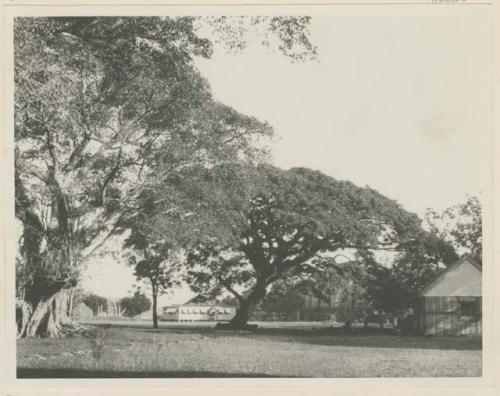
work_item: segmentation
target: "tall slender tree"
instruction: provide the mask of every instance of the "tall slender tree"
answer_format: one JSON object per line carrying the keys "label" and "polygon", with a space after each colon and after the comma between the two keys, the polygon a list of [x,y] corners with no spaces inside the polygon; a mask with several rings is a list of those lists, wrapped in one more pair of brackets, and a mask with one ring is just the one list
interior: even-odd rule
{"label": "tall slender tree", "polygon": [[131,235],[125,241],[125,247],[131,248],[131,253],[128,254],[130,264],[134,266],[134,274],[138,280],[146,282],[151,291],[152,303],[152,314],[153,328],[158,328],[158,297],[171,291],[172,288],[179,285],[180,261],[177,256],[174,245],[168,242],[162,241],[158,239],[152,242],[137,227],[132,229]]}

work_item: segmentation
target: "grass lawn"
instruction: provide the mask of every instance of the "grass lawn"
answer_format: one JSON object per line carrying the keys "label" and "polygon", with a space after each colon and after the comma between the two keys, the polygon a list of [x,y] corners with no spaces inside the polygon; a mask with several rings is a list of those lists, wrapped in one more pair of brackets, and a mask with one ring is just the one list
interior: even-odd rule
{"label": "grass lawn", "polygon": [[352,334],[345,334],[339,329],[325,329],[262,328],[255,332],[217,331],[210,327],[196,326],[163,326],[157,330],[132,324],[101,325],[94,327],[89,337],[76,337],[60,339],[22,339],[17,342],[18,378],[60,377],[290,377],[472,377],[481,375],[481,339],[473,337],[399,337],[374,330],[366,331],[356,328]]}

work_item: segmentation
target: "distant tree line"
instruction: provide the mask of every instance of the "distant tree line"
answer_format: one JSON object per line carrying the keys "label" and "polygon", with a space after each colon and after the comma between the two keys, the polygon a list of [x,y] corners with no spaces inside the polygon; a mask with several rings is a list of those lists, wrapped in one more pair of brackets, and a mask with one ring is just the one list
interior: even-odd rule
{"label": "distant tree line", "polygon": [[[111,301],[111,300],[93,293],[85,293],[81,291],[75,302],[79,302],[84,304],[92,310],[93,316],[108,315],[131,317],[139,315],[147,311],[151,308],[151,301],[141,290],[137,290],[130,296],[124,297],[115,301]],[[113,311],[109,311],[108,308],[111,304],[114,306]]]}

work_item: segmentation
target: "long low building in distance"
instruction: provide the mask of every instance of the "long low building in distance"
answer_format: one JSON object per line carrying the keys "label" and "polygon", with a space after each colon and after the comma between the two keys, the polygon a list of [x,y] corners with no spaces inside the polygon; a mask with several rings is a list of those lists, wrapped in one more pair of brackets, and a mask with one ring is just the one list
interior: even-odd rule
{"label": "long low building in distance", "polygon": [[163,321],[175,321],[179,322],[188,321],[230,321],[234,316],[236,312],[236,307],[217,304],[203,304],[187,303],[185,304],[168,306],[164,307],[159,319]]}

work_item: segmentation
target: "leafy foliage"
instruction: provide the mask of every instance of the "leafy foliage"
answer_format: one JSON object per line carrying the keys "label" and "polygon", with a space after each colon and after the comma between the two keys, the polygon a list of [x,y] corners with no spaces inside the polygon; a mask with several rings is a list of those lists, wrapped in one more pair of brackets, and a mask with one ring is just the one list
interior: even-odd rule
{"label": "leafy foliage", "polygon": [[465,203],[450,207],[440,213],[434,210],[428,210],[426,217],[427,222],[432,231],[440,235],[440,237],[452,244],[460,252],[469,254],[477,263],[482,264],[482,207],[478,198],[470,196]]}
{"label": "leafy foliage", "polygon": [[286,279],[284,280],[279,280],[274,283],[259,306],[260,309],[268,315],[279,313],[285,317],[290,317],[295,318],[296,312],[303,310],[305,305],[304,296],[308,291],[307,287],[303,282]]}
{"label": "leafy foliage", "polygon": [[458,259],[455,249],[447,242],[434,233],[422,231],[416,234],[414,238],[400,245],[400,251],[395,257],[390,267],[386,267],[376,262],[373,255],[366,251],[361,255],[364,272],[364,298],[378,311],[397,316],[414,305],[418,292],[426,286],[441,272]]}
{"label": "leafy foliage", "polygon": [[[337,263],[331,262],[320,267],[315,271],[309,274],[302,274],[295,279],[289,279],[279,280],[273,283],[270,290],[259,307],[267,312],[275,312],[284,313],[287,317],[295,320],[298,310],[301,314],[301,317],[308,320],[329,320],[333,313],[337,321],[349,323],[356,321],[376,318],[375,310],[370,301],[365,298],[363,287],[364,268],[355,256],[352,261]],[[322,303],[316,306],[316,301]]]}
{"label": "leafy foliage", "polygon": [[92,311],[94,315],[94,316],[98,314],[99,310],[101,309],[105,312],[107,308],[107,299],[92,293],[87,295],[83,298],[83,303],[89,307]]}
{"label": "leafy foliage", "polygon": [[167,247],[152,246],[148,249],[144,249],[142,259],[136,261],[137,254],[131,257],[131,263],[136,263],[134,273],[137,279],[149,281],[154,292],[160,294],[168,292],[170,288],[178,284],[176,277],[178,267],[172,259],[171,249]]}
{"label": "leafy foliage", "polygon": [[130,236],[126,240],[124,246],[133,249],[129,256],[129,263],[135,266],[134,274],[138,280],[143,280],[147,282],[151,288],[153,316],[153,324],[154,328],[158,328],[158,321],[157,304],[158,296],[169,292],[171,288],[179,284],[178,275],[180,262],[176,259],[174,246],[165,242],[151,242],[140,232],[138,228],[132,228]]}
{"label": "leafy foliage", "polygon": [[[27,196],[18,198],[19,216],[29,207],[38,213],[40,239],[45,239],[47,248],[64,243],[77,255],[90,246],[113,224],[119,224],[133,208],[124,205],[123,197],[133,197],[141,190],[138,179],[164,172],[173,172],[177,168],[196,161],[205,163],[219,156],[238,156],[250,151],[246,138],[251,134],[270,134],[270,128],[213,100],[207,83],[191,65],[192,56],[209,56],[209,42],[195,36],[191,19],[127,18],[44,18],[38,19],[20,19],[16,26],[16,41],[23,44],[16,47],[16,166],[19,176],[15,181],[20,194],[25,189]],[[53,277],[65,277],[62,273]]]}
{"label": "leafy foliage", "polygon": [[147,296],[139,291],[136,291],[133,296],[129,297],[125,297],[119,300],[119,303],[123,310],[125,308],[124,315],[130,317],[136,316],[144,312],[148,311],[151,307],[151,301],[147,297]]}
{"label": "leafy foliage", "polygon": [[282,53],[293,61],[302,61],[308,59],[315,59],[317,54],[317,49],[310,41],[308,27],[310,23],[311,17],[307,16],[255,16],[251,17],[241,16],[219,16],[215,17],[207,17],[203,18],[203,22],[208,22],[215,42],[222,43],[231,51],[237,53],[242,51],[248,46],[248,42],[245,38],[251,33],[253,37],[257,38],[263,46],[270,48],[277,48]]}

